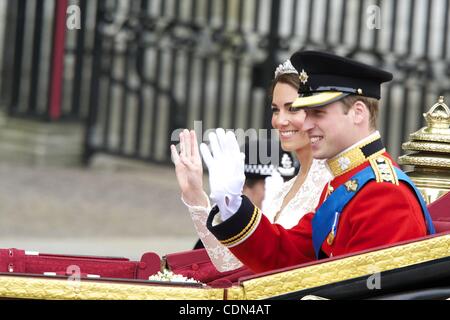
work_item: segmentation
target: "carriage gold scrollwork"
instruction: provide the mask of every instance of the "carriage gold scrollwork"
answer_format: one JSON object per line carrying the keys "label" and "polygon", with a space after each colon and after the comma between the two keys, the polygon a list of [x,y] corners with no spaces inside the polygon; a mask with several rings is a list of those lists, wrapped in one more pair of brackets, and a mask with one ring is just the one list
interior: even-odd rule
{"label": "carriage gold scrollwork", "polygon": [[406,171],[421,192],[428,204],[436,200],[445,194],[450,191],[450,110],[444,101],[444,97],[441,96],[436,104],[434,104],[428,112],[423,114],[427,124],[428,125],[410,135],[410,140],[402,145],[403,149],[411,152],[410,154],[399,157],[399,164],[412,166],[412,170]]}

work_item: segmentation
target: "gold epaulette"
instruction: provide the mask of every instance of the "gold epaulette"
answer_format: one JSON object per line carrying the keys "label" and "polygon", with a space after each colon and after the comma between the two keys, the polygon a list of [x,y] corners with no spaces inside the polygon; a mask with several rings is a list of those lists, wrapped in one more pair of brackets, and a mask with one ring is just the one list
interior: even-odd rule
{"label": "gold epaulette", "polygon": [[398,178],[391,160],[386,157],[381,155],[375,158],[369,160],[372,168],[375,174],[377,182],[390,182],[396,185],[400,185],[399,184]]}

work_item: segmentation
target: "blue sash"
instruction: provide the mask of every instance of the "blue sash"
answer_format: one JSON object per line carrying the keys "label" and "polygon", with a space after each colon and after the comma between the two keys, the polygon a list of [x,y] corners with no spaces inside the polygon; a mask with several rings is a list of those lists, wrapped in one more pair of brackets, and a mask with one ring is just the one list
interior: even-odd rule
{"label": "blue sash", "polygon": [[[344,184],[338,187],[326,200],[319,208],[316,212],[312,222],[312,237],[315,254],[317,259],[319,259],[320,250],[323,243],[332,230],[335,236],[339,221],[339,217],[345,207],[351,200],[364,186],[368,182],[376,179],[375,174],[371,166],[369,166],[359,172],[350,179],[357,181],[357,186],[356,191],[348,190]],[[419,201],[426,221],[428,234],[434,234],[435,232],[432,221],[423,197],[410,179],[405,173],[396,167],[395,168],[398,180],[408,184],[414,191]]]}

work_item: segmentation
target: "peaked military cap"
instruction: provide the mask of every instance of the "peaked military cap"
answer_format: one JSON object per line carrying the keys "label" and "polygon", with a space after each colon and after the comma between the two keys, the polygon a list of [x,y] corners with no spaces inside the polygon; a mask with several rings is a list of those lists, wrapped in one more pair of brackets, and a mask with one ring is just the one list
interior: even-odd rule
{"label": "peaked military cap", "polygon": [[294,102],[292,107],[307,108],[320,107],[339,100],[350,94],[380,99],[380,88],[382,83],[390,81],[393,77],[391,73],[375,67],[350,59],[325,52],[313,51],[298,51],[292,55],[290,59],[292,64],[299,73],[300,85],[298,92],[299,96]]}

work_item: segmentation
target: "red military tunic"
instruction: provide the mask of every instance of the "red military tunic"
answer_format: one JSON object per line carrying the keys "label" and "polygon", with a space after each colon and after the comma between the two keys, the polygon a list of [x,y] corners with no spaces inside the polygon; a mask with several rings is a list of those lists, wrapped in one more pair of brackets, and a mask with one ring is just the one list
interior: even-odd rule
{"label": "red military tunic", "polygon": [[[427,234],[426,224],[420,204],[413,190],[401,181],[397,184],[390,182],[369,181],[344,208],[339,219],[338,230],[335,238],[329,237],[323,243],[321,247],[322,252],[328,257],[341,255],[421,237]],[[243,195],[242,203],[237,213],[225,221],[213,226],[213,221],[218,212],[218,208],[214,207],[210,214],[208,221],[208,228],[221,242],[229,248],[234,255],[255,272],[262,272],[308,262],[316,260],[312,240],[312,220],[314,216],[314,212],[306,214],[293,229],[286,229],[277,224],[273,224]],[[358,172],[371,165],[368,158],[358,162],[352,161],[348,170],[341,174],[333,172],[335,177],[323,191],[318,207],[325,201],[330,192],[346,182]],[[383,149],[369,157],[372,158],[382,156],[391,164],[397,166],[390,157]]]}

